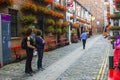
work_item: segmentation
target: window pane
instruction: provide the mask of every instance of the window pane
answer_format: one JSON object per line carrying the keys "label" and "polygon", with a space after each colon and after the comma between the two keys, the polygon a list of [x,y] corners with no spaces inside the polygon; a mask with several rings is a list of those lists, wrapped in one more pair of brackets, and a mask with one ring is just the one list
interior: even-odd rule
{"label": "window pane", "polygon": [[11,37],[18,37],[18,30],[17,19],[17,15],[18,11],[13,9],[9,9],[9,13],[11,16]]}

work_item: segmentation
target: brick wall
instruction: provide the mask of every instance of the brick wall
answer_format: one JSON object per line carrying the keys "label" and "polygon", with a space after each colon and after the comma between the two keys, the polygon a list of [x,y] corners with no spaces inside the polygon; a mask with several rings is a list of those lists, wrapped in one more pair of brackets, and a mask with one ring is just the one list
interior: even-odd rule
{"label": "brick wall", "polygon": [[[96,31],[101,32],[104,25],[104,11],[103,0],[88,0],[90,1],[86,0],[79,0],[79,1],[82,5],[90,7],[90,11],[95,18],[94,22],[92,22],[93,28],[93,32],[96,33],[98,32]],[[96,24],[98,20],[99,22],[100,20],[100,24],[98,25]]]}

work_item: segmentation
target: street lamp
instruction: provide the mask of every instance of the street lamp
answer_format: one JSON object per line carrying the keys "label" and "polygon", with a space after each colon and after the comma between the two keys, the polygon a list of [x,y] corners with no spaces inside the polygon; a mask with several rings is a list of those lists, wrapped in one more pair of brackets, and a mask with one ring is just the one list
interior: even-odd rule
{"label": "street lamp", "polygon": [[91,16],[91,29],[92,27],[92,23],[95,19],[95,17],[93,16]]}
{"label": "street lamp", "polygon": [[93,17],[92,15],[90,19],[91,19],[91,25],[90,36],[92,35],[92,23],[95,19],[94,15]]}

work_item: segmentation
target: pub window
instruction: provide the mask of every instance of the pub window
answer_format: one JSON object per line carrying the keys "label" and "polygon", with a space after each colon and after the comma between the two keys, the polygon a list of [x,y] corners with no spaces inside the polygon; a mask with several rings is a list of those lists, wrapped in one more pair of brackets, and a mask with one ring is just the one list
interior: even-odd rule
{"label": "pub window", "polygon": [[8,10],[10,15],[11,15],[11,37],[18,37],[18,23],[17,25],[18,21],[18,10],[10,9]]}
{"label": "pub window", "polygon": [[114,21],[114,26],[119,26],[119,21],[120,20],[116,19]]}

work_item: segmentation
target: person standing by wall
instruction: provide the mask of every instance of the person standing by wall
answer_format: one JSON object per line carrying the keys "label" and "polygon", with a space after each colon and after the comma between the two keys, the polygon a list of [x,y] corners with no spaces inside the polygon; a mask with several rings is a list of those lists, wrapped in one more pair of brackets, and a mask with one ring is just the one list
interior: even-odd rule
{"label": "person standing by wall", "polygon": [[44,49],[45,42],[43,38],[42,37],[41,38],[42,34],[41,30],[38,30],[36,33],[36,46],[38,53],[38,57],[37,66],[38,70],[39,70],[43,71],[44,69],[42,66],[42,62]]}
{"label": "person standing by wall", "polygon": [[87,38],[87,34],[84,30],[83,32],[80,37],[81,37],[83,44],[83,49],[85,49],[85,46]]}
{"label": "person standing by wall", "polygon": [[32,33],[32,29],[28,28],[30,29],[27,29],[26,36],[27,34],[27,41],[26,39],[27,45],[26,49],[27,57],[25,67],[25,73],[30,75],[31,77],[33,72],[34,74],[34,71],[32,69],[32,65],[31,64],[33,56],[33,51],[36,50],[35,46],[33,44]]}

